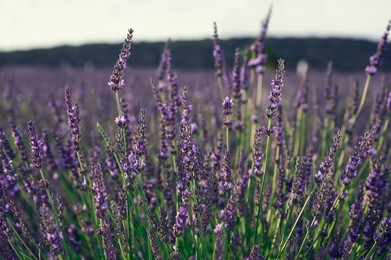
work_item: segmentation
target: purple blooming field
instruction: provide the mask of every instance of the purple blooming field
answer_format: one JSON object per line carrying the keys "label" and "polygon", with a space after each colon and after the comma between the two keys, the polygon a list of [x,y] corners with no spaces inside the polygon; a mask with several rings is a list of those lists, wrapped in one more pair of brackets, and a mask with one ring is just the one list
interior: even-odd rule
{"label": "purple blooming field", "polygon": [[176,70],[168,41],[162,52],[160,67],[150,70],[127,67],[127,60],[131,58],[133,40],[137,41],[137,33],[130,28],[113,69],[94,69],[10,67],[0,69],[0,259],[289,259],[391,259],[391,130],[391,84],[381,69],[391,22],[386,23],[385,33],[368,57],[368,66],[361,71],[350,75],[334,72],[331,61],[325,71],[285,71],[285,65],[290,60],[278,59],[274,69],[267,66],[268,57],[264,49],[269,15],[263,21],[260,34],[251,46],[235,50],[234,64],[226,64],[216,24],[213,33],[214,45],[210,48],[215,60],[215,71],[192,71]]}

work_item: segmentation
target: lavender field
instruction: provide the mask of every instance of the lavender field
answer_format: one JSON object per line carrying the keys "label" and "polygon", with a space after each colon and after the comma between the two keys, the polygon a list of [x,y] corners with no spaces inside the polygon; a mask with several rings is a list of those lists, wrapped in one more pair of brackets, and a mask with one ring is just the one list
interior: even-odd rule
{"label": "lavender field", "polygon": [[391,259],[391,187],[390,182],[391,160],[391,87],[387,73],[381,71],[382,58],[386,50],[390,21],[379,43],[368,56],[368,67],[351,74],[333,72],[332,62],[322,71],[284,71],[289,60],[278,59],[272,69],[264,48],[269,17],[267,17],[254,44],[236,50],[234,64],[226,64],[215,24],[211,52],[215,59],[215,70],[186,71],[175,69],[168,41],[163,51],[159,68],[145,69],[127,67],[126,63],[131,57],[133,38],[137,42],[137,31],[129,30],[114,69],[10,67],[0,68],[0,255],[1,259],[359,259]]}

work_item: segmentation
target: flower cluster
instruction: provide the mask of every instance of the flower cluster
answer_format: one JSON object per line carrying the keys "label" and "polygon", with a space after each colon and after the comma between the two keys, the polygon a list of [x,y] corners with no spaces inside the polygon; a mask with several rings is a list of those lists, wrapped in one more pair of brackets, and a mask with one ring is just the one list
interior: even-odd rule
{"label": "flower cluster", "polygon": [[373,136],[373,132],[372,131],[366,133],[358,139],[354,148],[354,150],[353,155],[349,158],[349,162],[344,170],[341,174],[341,181],[344,186],[346,186],[350,185],[352,179],[357,176],[358,172],[359,169],[364,160],[370,153],[372,148]]}
{"label": "flower cluster", "polygon": [[213,54],[215,61],[216,75],[217,77],[221,77],[222,75],[222,68],[223,52],[221,48],[221,45],[217,30],[217,25],[218,24],[214,23],[214,35],[213,33],[214,47]]}
{"label": "flower cluster", "polygon": [[28,124],[28,130],[30,137],[30,141],[32,158],[34,165],[37,169],[41,169],[43,164],[43,153],[42,142],[39,138],[36,131],[35,126],[33,121],[29,121]]}
{"label": "flower cluster", "polygon": [[225,116],[223,120],[223,124],[227,127],[229,128],[232,124],[232,120],[230,116],[231,114],[232,116],[232,111],[234,104],[233,100],[228,97],[226,97],[223,101],[222,105],[223,109],[223,113]]}
{"label": "flower cluster", "polygon": [[80,152],[81,148],[80,149],[81,130],[79,112],[79,107],[77,103],[73,103],[72,100],[70,91],[67,85],[65,88],[65,101],[67,106],[68,124],[71,131],[72,137],[72,142],[73,148],[76,152]]}
{"label": "flower cluster", "polygon": [[389,23],[386,28],[386,30],[378,44],[376,53],[369,57],[369,64],[365,69],[365,71],[368,75],[373,76],[376,74],[378,69],[382,62],[383,57],[386,51],[388,34],[390,30],[391,26],[391,21],[389,21]]}
{"label": "flower cluster", "polygon": [[267,55],[265,52],[265,44],[266,34],[271,14],[271,9],[270,9],[264,21],[262,21],[261,31],[256,43],[251,46],[251,49],[255,55],[255,58],[251,59],[248,63],[249,67],[254,68],[255,68],[256,72],[262,75],[265,71],[265,66],[267,62]]}
{"label": "flower cluster", "polygon": [[128,59],[131,54],[131,48],[133,41],[133,29],[130,28],[128,31],[127,38],[126,38],[120,53],[117,61],[114,67],[112,74],[108,83],[108,86],[115,92],[117,92],[123,88],[125,84],[123,79],[124,71],[126,67],[126,63]]}
{"label": "flower cluster", "polygon": [[278,105],[281,100],[281,91],[283,87],[283,79],[285,72],[284,59],[279,59],[278,62],[278,67],[276,71],[275,79],[271,81],[273,82],[271,83],[272,87],[272,90],[269,95],[268,98],[270,102],[268,106],[267,107],[265,114],[268,119],[271,119],[275,117],[277,112]]}

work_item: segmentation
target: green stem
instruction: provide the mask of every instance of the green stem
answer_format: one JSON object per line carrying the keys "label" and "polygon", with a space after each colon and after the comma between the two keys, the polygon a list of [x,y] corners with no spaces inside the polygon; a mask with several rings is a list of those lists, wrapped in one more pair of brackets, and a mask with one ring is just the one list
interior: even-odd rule
{"label": "green stem", "polygon": [[[370,249],[366,255],[364,260],[366,260],[370,258],[370,257],[373,253],[373,251],[374,251],[377,244],[376,240],[375,242]],[[362,259],[363,255],[359,258]]]}
{"label": "green stem", "polygon": [[115,92],[116,103],[117,107],[118,115],[121,116],[122,116],[121,108],[120,105],[119,96],[118,92]]}
{"label": "green stem", "polygon": [[230,150],[229,141],[229,127],[226,127],[226,142],[227,152],[231,151]]}
{"label": "green stem", "polygon": [[120,249],[122,259],[125,260],[127,259],[124,253],[123,246],[122,248],[122,243],[120,239],[121,238],[118,238],[118,242]]}
{"label": "green stem", "polygon": [[367,75],[366,81],[360,103],[356,113],[355,114],[354,118],[354,122],[355,124],[356,120],[360,114],[365,102],[366,98],[370,83],[371,79],[371,75]]}
{"label": "green stem", "polygon": [[[298,216],[297,217],[295,222],[289,233],[289,234],[283,245],[278,254],[277,258],[278,260],[285,249],[290,239],[293,234],[294,230],[295,230],[298,223],[303,213],[306,206],[310,200],[310,199],[314,193],[315,189],[314,188],[307,198]],[[314,222],[314,221],[315,220],[311,221]]]}
{"label": "green stem", "polygon": [[259,107],[261,103],[262,94],[263,78],[263,74],[261,73],[258,74],[257,86],[257,90],[256,94],[257,92],[256,99],[256,107]]}
{"label": "green stem", "polygon": [[[270,153],[270,136],[269,134],[267,138],[266,149],[266,154],[265,158],[263,175],[262,177],[260,189],[260,196],[258,204],[257,215],[255,230],[254,235],[254,244],[258,244],[259,240],[259,236],[263,234],[258,234],[258,228],[260,216],[262,205],[263,195],[265,182],[266,178],[266,174],[268,169],[268,165]],[[270,129],[271,125],[271,119],[269,119],[268,122],[268,129]],[[262,220],[261,225],[261,233],[263,233],[263,221]]]}
{"label": "green stem", "polygon": [[[310,233],[309,228],[313,228],[312,227],[316,219],[315,218],[314,216],[309,227],[306,231],[305,237],[304,238],[302,242],[298,251],[296,259],[298,259],[302,250],[303,250],[304,246],[306,243],[309,233]],[[287,242],[290,240],[286,241]]]}
{"label": "green stem", "polygon": [[307,132],[306,125],[307,127],[306,120],[306,114],[303,110],[301,120],[300,134],[301,132],[300,141],[300,147],[299,152],[300,154],[304,154],[304,149],[306,142],[306,136]]}
{"label": "green stem", "polygon": [[293,157],[297,157],[298,153],[299,154],[300,141],[301,133],[300,135],[301,125],[301,119],[303,115],[303,110],[300,108],[297,109],[296,121],[295,138],[295,145],[293,149]]}
{"label": "green stem", "polygon": [[37,259],[35,255],[34,255],[30,249],[26,244],[22,238],[20,237],[18,232],[16,231],[9,218],[7,218],[8,226],[11,227],[11,228],[15,234],[18,239],[23,245],[31,255],[34,259]]}
{"label": "green stem", "polygon": [[13,244],[11,240],[12,239],[8,239],[8,242],[11,247],[16,255],[18,256],[18,259],[23,259],[19,254],[18,252],[20,251],[16,249]]}
{"label": "green stem", "polygon": [[222,78],[223,77],[219,76],[217,77],[219,90],[221,99],[224,99],[224,92],[223,87]]}

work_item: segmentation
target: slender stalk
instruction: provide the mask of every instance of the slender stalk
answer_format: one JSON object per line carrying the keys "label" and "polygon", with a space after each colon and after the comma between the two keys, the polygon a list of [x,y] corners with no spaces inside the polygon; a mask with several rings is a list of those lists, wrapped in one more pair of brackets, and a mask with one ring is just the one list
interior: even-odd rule
{"label": "slender stalk", "polygon": [[124,253],[123,246],[122,248],[122,243],[119,237],[118,240],[117,239],[119,245],[122,259],[125,260],[127,259]]}
{"label": "slender stalk", "polygon": [[[370,259],[370,257],[373,253],[376,247],[377,243],[376,240],[375,242],[370,249],[366,255],[364,260]],[[365,255],[363,255],[359,258],[362,259],[362,257]]]}
{"label": "slender stalk", "polygon": [[230,148],[229,141],[230,141],[229,136],[229,127],[226,127],[226,142],[227,152],[231,151],[230,150]]}
{"label": "slender stalk", "polygon": [[[121,135],[123,147],[123,152],[125,157],[126,155],[126,149],[127,151],[126,142],[125,129],[123,128],[121,128]],[[120,106],[119,96],[118,92],[115,92],[115,96],[116,100],[117,109],[119,117],[123,116],[122,115],[122,112]]]}
{"label": "slender stalk", "polygon": [[8,239],[8,242],[11,247],[16,255],[18,256],[18,259],[23,259],[19,254],[19,250],[16,249],[11,240],[12,239]]}
{"label": "slender stalk", "polygon": [[368,74],[366,80],[366,81],[363,92],[359,106],[356,113],[355,114],[354,118],[354,122],[355,124],[356,120],[360,114],[364,105],[366,98],[370,83],[371,79],[371,75]]}
{"label": "slender stalk", "polygon": [[301,121],[300,133],[300,137],[299,154],[303,154],[305,150],[306,138],[307,131],[306,126],[307,126],[306,121],[306,114],[303,110],[302,112]]}
{"label": "slender stalk", "polygon": [[223,87],[222,78],[223,77],[219,76],[217,77],[219,90],[221,99],[224,99],[224,91]]}
{"label": "slender stalk", "polygon": [[[277,259],[280,259],[280,257],[285,249],[290,239],[293,234],[294,230],[295,230],[298,223],[307,205],[310,200],[310,199],[314,193],[315,189],[313,189],[313,190],[308,196],[302,208],[297,217],[295,222],[290,231],[289,234],[282,247],[279,251],[278,256],[277,254]],[[305,241],[306,237],[305,239],[302,241]],[[314,222],[314,221],[315,220],[311,221]]]}
{"label": "slender stalk", "polygon": [[8,226],[11,227],[11,228],[15,234],[18,239],[23,245],[34,259],[37,259],[35,255],[32,252],[29,247],[28,247],[24,241],[19,235],[18,231],[15,230],[14,226],[11,222],[9,218],[7,218]]}
{"label": "slender stalk", "polygon": [[300,108],[297,109],[296,121],[295,138],[295,145],[293,149],[293,157],[297,157],[297,156],[299,153],[300,141],[301,133],[301,119],[303,115],[303,110]]}
{"label": "slender stalk", "polygon": [[258,73],[257,88],[256,103],[256,107],[259,107],[261,104],[262,93],[263,79],[263,75],[262,73]]}
{"label": "slender stalk", "polygon": [[[263,221],[261,223],[261,234],[258,234],[258,228],[260,216],[262,205],[263,195],[265,182],[266,180],[266,176],[268,168],[268,165],[270,153],[270,136],[269,134],[267,138],[266,149],[266,153],[265,158],[263,175],[262,177],[260,189],[260,196],[258,204],[257,215],[255,230],[254,237],[254,244],[258,244],[259,240],[259,236],[262,235],[264,226]],[[269,119],[268,122],[268,129],[270,129],[271,125],[271,119]]]}

